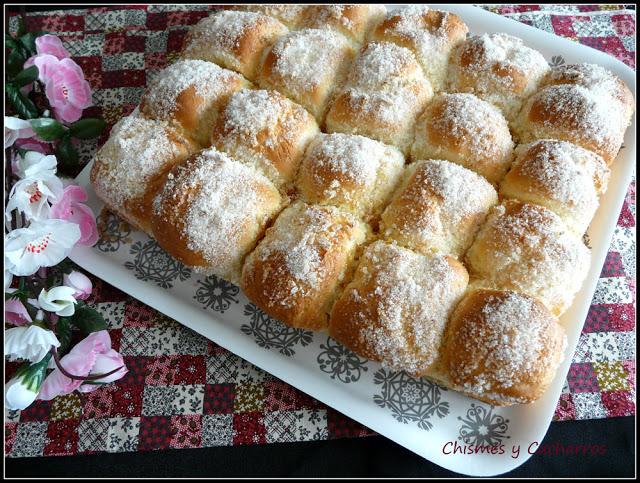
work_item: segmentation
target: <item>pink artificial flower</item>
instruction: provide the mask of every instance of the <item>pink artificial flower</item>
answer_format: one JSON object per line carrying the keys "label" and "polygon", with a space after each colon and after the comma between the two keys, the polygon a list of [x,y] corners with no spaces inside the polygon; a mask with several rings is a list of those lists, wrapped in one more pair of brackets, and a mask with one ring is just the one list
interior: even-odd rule
{"label": "pink artificial flower", "polygon": [[63,275],[63,285],[75,289],[76,291],[73,295],[74,298],[78,300],[84,300],[88,298],[92,291],[92,282],[87,276],[77,271],[72,271],[71,273]]}
{"label": "pink artificial flower", "polygon": [[80,228],[81,236],[77,243],[84,246],[93,246],[97,241],[99,237],[97,229],[95,216],[92,210],[87,206],[81,203],[88,199],[86,192],[82,187],[75,185],[70,185],[65,188],[61,197],[51,206],[50,213],[50,218],[66,220],[77,224]]}
{"label": "pink artificial flower", "polygon": [[[68,373],[78,376],[85,377],[91,374],[105,373],[122,366],[121,370],[103,379],[96,381],[107,383],[120,379],[128,372],[121,355],[111,348],[111,340],[107,331],[103,330],[90,334],[76,345],[71,351],[60,360],[60,364]],[[84,381],[71,379],[63,375],[57,367],[43,382],[38,398],[42,400],[50,400],[59,395],[69,394],[77,389],[83,392],[90,392],[97,389],[100,385],[91,385],[81,386]]]}
{"label": "pink artificial flower", "polygon": [[92,105],[91,90],[89,84],[85,79],[82,69],[72,60],[67,58],[59,61],[57,68],[51,75],[49,79],[45,84],[45,92],[57,119],[64,122],[74,122],[80,119],[83,110]]}
{"label": "pink artificial flower", "polygon": [[37,54],[49,54],[54,56],[60,60],[70,57],[69,52],[64,47],[58,36],[47,34],[36,38],[35,42]]}
{"label": "pink artificial flower", "polygon": [[51,154],[51,144],[47,142],[42,141],[35,136],[29,138],[23,139],[19,139],[15,142],[15,146],[21,149],[28,151],[34,151],[43,154]]}
{"label": "pink artificial flower", "polygon": [[5,301],[5,321],[13,325],[20,326],[32,322],[32,319],[23,303],[18,299],[12,298]]}
{"label": "pink artificial flower", "polygon": [[35,64],[38,68],[38,79],[45,84],[49,80],[59,64],[59,59],[53,55],[49,54],[39,54],[28,58],[23,67],[25,70]]}

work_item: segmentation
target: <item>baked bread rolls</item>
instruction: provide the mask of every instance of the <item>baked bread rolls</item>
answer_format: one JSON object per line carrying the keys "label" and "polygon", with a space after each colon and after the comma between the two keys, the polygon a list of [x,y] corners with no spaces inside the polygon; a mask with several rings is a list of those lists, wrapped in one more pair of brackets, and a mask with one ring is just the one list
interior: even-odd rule
{"label": "baked bread rolls", "polygon": [[375,25],[383,19],[386,12],[386,6],[377,4],[354,4],[350,5],[315,5],[309,6],[305,12],[305,16],[304,25],[309,28],[322,28],[335,30],[347,38],[351,43],[355,45],[363,43],[367,34],[371,29]]}
{"label": "baked bread rolls", "polygon": [[335,88],[342,84],[353,59],[354,51],[347,40],[341,35],[331,30],[321,29],[302,29],[281,37],[266,55],[259,69],[256,81],[260,87],[274,89],[305,107],[321,123],[324,117],[331,96]]}
{"label": "baked bread rolls", "polygon": [[275,18],[285,25],[290,29],[295,29],[301,26],[305,18],[305,13],[309,5],[276,4],[264,4],[262,5],[234,5],[227,7],[228,9],[260,13]]}
{"label": "baked bread rolls", "polygon": [[238,160],[253,166],[264,174],[279,188],[283,188],[294,179],[304,152],[308,144],[320,131],[313,117],[302,107],[274,91],[245,89],[233,94],[212,130],[212,145]]}
{"label": "baked bread rolls", "polygon": [[620,79],[603,68],[597,68],[588,64],[582,64],[552,70],[544,79],[542,88],[527,101],[513,127],[516,135],[521,143],[527,143],[537,139],[556,139],[570,142],[601,155],[608,165],[612,164],[619,151],[635,108],[632,94]]}
{"label": "baked bread rolls", "polygon": [[590,252],[579,237],[570,232],[555,213],[541,206],[507,199],[492,210],[466,255],[467,266],[473,283],[482,287],[516,291],[538,298],[558,317],[569,307],[587,274],[590,263]]}
{"label": "baked bread rolls", "polygon": [[274,18],[260,13],[229,10],[221,10],[203,19],[190,29],[186,37],[182,53],[184,58],[210,61],[228,69],[238,72],[250,80],[254,80],[257,67],[264,50],[276,41],[279,36],[286,34],[288,30],[284,25]]}
{"label": "baked bread rolls", "polygon": [[395,148],[362,136],[338,133],[332,134],[321,134],[313,140],[307,149],[300,170],[296,185],[303,199],[309,203],[334,206],[370,220],[378,215],[393,191],[403,171],[404,159],[400,151]]}
{"label": "baked bread rolls", "polygon": [[495,185],[504,177],[513,159],[514,145],[507,122],[497,108],[472,94],[462,93],[442,93],[429,103],[417,122],[415,129],[415,137],[411,152],[412,159],[445,159],[465,167],[483,176]]}
{"label": "baked bread rolls", "polygon": [[380,241],[376,241],[367,247],[360,261],[354,277],[333,307],[329,328],[330,335],[361,356],[374,360],[393,370],[403,370],[415,376],[428,375],[438,356],[448,316],[464,293],[468,280],[468,275],[463,265],[451,257],[440,255],[421,255],[407,249]]}
{"label": "baked bread rolls", "polygon": [[403,179],[392,200],[381,217],[380,232],[384,238],[426,255],[438,252],[458,257],[466,251],[491,208],[499,201],[494,187],[482,177],[462,167],[444,160],[416,161],[406,168]]}
{"label": "baked bread rolls", "polygon": [[541,79],[549,69],[548,63],[539,52],[524,45],[521,39],[502,33],[497,33],[471,37],[457,47],[452,54],[448,72],[450,92],[466,92],[471,93],[497,106],[510,123],[514,121],[524,102],[536,89]]}
{"label": "baked bread rolls", "polygon": [[151,211],[152,199],[166,172],[197,149],[195,144],[165,122],[145,119],[137,108],[131,115],[123,118],[114,125],[107,141],[96,154],[90,176],[91,182],[98,197],[106,204],[108,208],[136,227],[147,233],[151,233]]}
{"label": "baked bread rolls", "polygon": [[177,166],[167,175],[166,181],[153,202],[153,236],[166,251],[184,264],[202,272],[212,273],[238,285],[244,256],[253,248],[264,231],[267,223],[281,210],[284,201],[275,186],[264,176],[252,167],[237,161],[211,147],[195,154]]}
{"label": "baked bread rolls", "polygon": [[170,121],[183,130],[186,136],[190,136],[203,147],[210,144],[210,131],[220,111],[224,106],[230,95],[242,88],[248,87],[249,83],[239,74],[222,68],[210,62],[198,60],[179,60],[160,72],[149,84],[141,100],[140,109],[145,116],[154,119]]}
{"label": "baked bread rolls", "polygon": [[354,216],[331,206],[319,206],[296,202],[283,211],[254,251],[247,257],[242,274],[242,288],[249,298],[266,313],[290,326],[316,330],[327,328],[328,315],[341,283],[348,274],[358,246],[365,241],[368,234],[368,227]]}
{"label": "baked bread rolls", "polygon": [[355,60],[344,88],[337,96],[333,102],[325,120],[327,132],[339,132],[363,135],[399,148],[404,154],[408,153],[412,140],[415,120],[434,93],[411,51],[389,42],[373,42],[365,46]]}
{"label": "baked bread rolls", "polygon": [[500,193],[503,198],[510,198],[541,205],[555,212],[575,235],[582,236],[588,227],[598,207],[600,197],[606,190],[610,174],[608,167],[599,155],[568,142],[551,140],[543,140],[520,146],[516,150],[516,159],[511,169],[500,185]]}
{"label": "baked bread rolls", "polygon": [[563,360],[567,343],[564,331],[556,319],[543,304],[532,297],[511,291],[475,290],[469,292],[456,308],[447,326],[445,340],[442,350],[443,371],[450,387],[493,405],[501,406],[533,402],[542,395],[554,378],[559,365]]}
{"label": "baked bread rolls", "polygon": [[423,68],[427,78],[436,92],[443,90],[446,83],[449,58],[452,49],[465,40],[469,28],[456,14],[432,9],[424,5],[411,5],[405,8],[391,11],[382,22],[377,25],[370,35],[370,40],[377,41],[387,41],[395,43],[412,51]]}

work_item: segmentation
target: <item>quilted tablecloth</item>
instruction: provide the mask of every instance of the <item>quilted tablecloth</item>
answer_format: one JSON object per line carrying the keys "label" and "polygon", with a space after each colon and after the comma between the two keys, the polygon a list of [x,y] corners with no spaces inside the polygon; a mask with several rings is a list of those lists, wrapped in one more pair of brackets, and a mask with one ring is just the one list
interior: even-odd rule
{"label": "quilted tablecloth", "polygon": [[[187,448],[358,437],[375,433],[254,366],[104,282],[93,277],[95,288],[90,301],[107,319],[114,348],[122,353],[130,372],[121,381],[85,395],[75,393],[49,401],[39,401],[24,411],[5,411],[5,455],[12,457],[40,456]],[[87,115],[100,115],[111,125],[135,108],[150,76],[176,58],[188,26],[206,16],[216,6],[142,6],[138,5],[30,13],[25,18],[27,29],[49,31],[60,36],[92,86],[95,106],[89,109]],[[635,415],[635,180],[630,186],[573,362],[555,416],[556,420],[588,419]],[[635,68],[635,12],[622,5],[595,6],[591,5],[483,5],[487,9],[606,52]],[[235,295],[225,286],[205,288],[208,303],[225,305]],[[81,159],[86,163],[106,138],[106,132],[102,139],[80,145]],[[12,375],[17,363],[7,363],[6,380]],[[16,16],[10,18],[10,30],[16,28]],[[327,359],[340,356],[327,348]],[[560,57],[550,60],[558,66],[565,61]]]}

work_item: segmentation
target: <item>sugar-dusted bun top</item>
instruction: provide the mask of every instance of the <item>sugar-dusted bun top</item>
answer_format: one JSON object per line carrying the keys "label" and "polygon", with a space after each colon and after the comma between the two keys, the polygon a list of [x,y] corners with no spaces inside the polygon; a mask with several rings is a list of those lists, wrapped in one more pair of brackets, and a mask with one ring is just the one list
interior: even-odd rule
{"label": "sugar-dusted bun top", "polygon": [[447,332],[446,345],[446,355],[448,375],[456,388],[498,404],[527,403],[537,398],[551,381],[558,365],[563,359],[566,337],[556,318],[535,298],[512,291],[476,290],[468,293],[452,314]]}
{"label": "sugar-dusted bun top", "polygon": [[154,201],[154,214],[160,220],[180,231],[180,238],[186,244],[186,248],[201,258],[202,262],[194,265],[213,266],[221,276],[237,278],[239,263],[238,257],[253,246],[255,231],[253,225],[260,227],[281,203],[280,194],[270,181],[252,167],[237,161],[213,148],[197,152],[185,162],[175,167],[168,175],[164,186]]}
{"label": "sugar-dusted bun top", "polygon": [[502,33],[497,33],[471,37],[457,47],[452,57],[449,73],[451,91],[471,92],[499,107],[510,121],[514,119],[520,109],[523,100],[534,92],[541,78],[550,68],[541,53],[524,45],[521,39]]}
{"label": "sugar-dusted bun top", "polygon": [[345,54],[351,52],[351,47],[343,36],[331,30],[323,29],[301,29],[281,38],[274,44],[271,53],[274,59],[270,74],[283,81],[292,83],[295,87],[308,91],[318,88],[321,83],[326,80],[329,75],[328,70],[339,70],[340,65],[345,58]]}
{"label": "sugar-dusted bun top", "polygon": [[412,156],[416,158],[445,158],[462,165],[486,177],[492,183],[498,182],[505,174],[512,160],[514,146],[506,119],[495,106],[469,93],[444,93],[437,96],[428,105],[417,124]]}
{"label": "sugar-dusted bun top", "polygon": [[108,140],[97,153],[92,175],[92,179],[98,190],[108,194],[109,201],[115,206],[121,205],[144,194],[153,178],[170,168],[178,158],[183,158],[195,147],[165,122],[152,120],[142,117],[137,108],[132,114],[119,120],[112,129]]}
{"label": "sugar-dusted bun top", "polygon": [[508,174],[501,185],[501,192],[509,197],[541,204],[555,212],[565,221],[570,228],[580,235],[584,232],[597,208],[599,202],[598,197],[606,191],[610,171],[602,157],[590,151],[568,142],[555,140],[541,140],[528,144],[518,146],[513,168]]}
{"label": "sugar-dusted bun top", "polygon": [[557,84],[543,88],[529,99],[523,109],[517,127],[522,141],[529,141],[542,138],[553,138],[569,141],[591,150],[602,156],[608,164],[612,163],[622,143],[624,134],[629,120],[624,109],[609,97],[591,89],[578,84]]}
{"label": "sugar-dusted bun top", "polygon": [[451,257],[437,254],[426,256],[398,246],[381,241],[376,241],[367,247],[360,260],[354,279],[347,287],[333,309],[330,330],[331,335],[360,353],[379,361],[393,370],[405,370],[413,374],[425,373],[438,356],[444,328],[448,317],[455,304],[462,295],[468,282],[468,275],[463,265]]}
{"label": "sugar-dusted bun top", "polygon": [[234,5],[230,7],[230,9],[237,10],[242,10],[260,13],[276,18],[289,27],[292,28],[298,27],[304,18],[304,14],[308,6],[304,5],[276,4],[265,4],[261,5]]}
{"label": "sugar-dusted bun top", "polygon": [[339,32],[355,42],[362,42],[369,28],[380,20],[386,12],[385,6],[376,4],[357,4],[353,5],[320,5],[310,6],[306,11],[305,26],[315,28],[324,28],[333,29]]}

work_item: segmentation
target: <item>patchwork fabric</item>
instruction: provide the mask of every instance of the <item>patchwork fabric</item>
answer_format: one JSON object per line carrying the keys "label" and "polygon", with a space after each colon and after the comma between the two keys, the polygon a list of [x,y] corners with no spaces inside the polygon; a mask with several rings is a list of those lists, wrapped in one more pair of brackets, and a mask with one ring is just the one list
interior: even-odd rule
{"label": "patchwork fabric", "polygon": [[[94,290],[89,303],[100,311],[108,322],[114,348],[122,353],[130,373],[118,382],[86,394],[73,394],[50,401],[38,401],[25,411],[5,411],[5,455],[9,457],[45,456],[169,449],[360,437],[375,433],[93,276]],[[110,126],[134,109],[150,79],[175,58],[189,27],[218,7],[205,5],[132,5],[33,13],[25,16],[28,30],[45,30],[59,35],[91,84],[95,103],[86,113],[104,117]],[[635,415],[635,180],[630,186],[587,319],[554,418],[560,420],[600,418]],[[483,5],[486,9],[607,52],[635,69],[635,12],[618,5]],[[212,299],[204,283],[201,296],[193,302],[222,309],[236,301],[235,293],[219,288],[227,295]],[[101,249],[114,250],[130,236],[126,229],[112,231],[118,235],[100,240]],[[109,135],[106,131],[100,139],[79,144],[80,157],[85,163]],[[162,284],[171,283],[165,272],[147,272],[131,266],[138,276]],[[18,365],[7,362],[5,378],[10,378]],[[16,16],[9,18],[10,30],[16,31]],[[99,224],[119,223],[107,215]],[[139,246],[139,257],[145,257],[149,249]],[[189,272],[172,273],[174,277],[190,277]],[[550,61],[559,65],[565,61],[559,57]]]}

